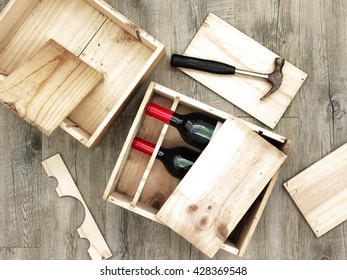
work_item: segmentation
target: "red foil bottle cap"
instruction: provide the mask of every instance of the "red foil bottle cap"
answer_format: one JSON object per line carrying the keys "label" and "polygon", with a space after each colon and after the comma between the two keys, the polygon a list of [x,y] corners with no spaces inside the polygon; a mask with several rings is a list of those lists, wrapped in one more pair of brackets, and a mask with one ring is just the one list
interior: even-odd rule
{"label": "red foil bottle cap", "polygon": [[169,123],[173,114],[173,112],[172,111],[165,108],[159,106],[153,103],[149,103],[146,109],[146,114],[150,116],[154,117],[166,123]]}
{"label": "red foil bottle cap", "polygon": [[152,155],[155,147],[155,145],[149,142],[137,137],[135,137],[132,143],[132,148],[133,148],[149,155]]}

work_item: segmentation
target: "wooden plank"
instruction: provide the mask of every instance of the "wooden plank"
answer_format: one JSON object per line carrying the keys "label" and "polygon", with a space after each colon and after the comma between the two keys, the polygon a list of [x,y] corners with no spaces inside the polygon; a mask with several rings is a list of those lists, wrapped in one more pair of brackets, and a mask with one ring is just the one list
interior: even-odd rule
{"label": "wooden plank", "polygon": [[50,40],[31,58],[25,63],[8,76],[5,80],[1,82],[0,99],[3,103],[31,124],[33,124],[46,134],[50,135],[53,131],[87,95],[102,79],[103,75],[85,63],[52,40]]}
{"label": "wooden plank", "polygon": [[136,38],[108,19],[91,41],[81,55],[81,59],[100,72],[104,73],[105,78],[103,82],[93,90],[88,98],[86,99],[70,114],[69,119],[77,124],[90,134],[94,133],[100,125],[114,108],[116,105],[116,112],[120,109],[121,104],[128,98],[132,90],[131,86],[134,80],[138,77],[139,71],[147,62],[154,52],[144,45]]}
{"label": "wooden plank", "polygon": [[21,1],[15,0],[11,0],[5,8],[0,15],[0,50],[2,50],[8,43],[19,29],[36,6],[40,0],[27,0]]}
{"label": "wooden plank", "polygon": [[287,190],[313,230],[317,237],[322,235],[347,219],[347,179],[346,175],[347,161],[347,144],[345,144],[300,173],[285,183],[284,185]]}
{"label": "wooden plank", "polygon": [[90,246],[88,252],[92,259],[106,259],[111,258],[112,254],[101,233],[84,200],[81,195],[70,174],[59,153],[43,161],[42,164],[46,171],[48,175],[56,178],[58,182],[56,190],[60,198],[61,197],[66,196],[70,196],[75,198],[81,202],[84,208],[85,213],[85,217],[83,222],[81,226],[77,230],[77,231],[81,238],[86,238],[90,242]]}
{"label": "wooden plank", "polygon": [[27,60],[51,38],[77,56],[81,55],[80,54],[106,19],[106,17],[95,9],[82,0],[77,0],[73,1],[65,0],[56,1],[52,0],[44,0],[39,3],[28,17],[24,24],[21,19],[17,22],[22,24],[17,32],[9,37],[12,40],[4,46],[0,44],[1,48],[0,61],[0,69],[9,74],[15,70],[20,65]]}
{"label": "wooden plank", "polygon": [[[223,125],[188,173],[181,182],[158,213],[157,217],[163,222],[190,242],[207,255],[211,257],[215,254],[271,178],[286,159],[286,155],[256,134],[239,120],[231,116]],[[202,175],[201,170],[207,170]]]}
{"label": "wooden plank", "polygon": [[[283,70],[283,80],[281,86],[275,93],[263,100],[259,100],[271,87],[270,83],[262,79],[240,75],[218,75],[196,70],[181,68],[181,70],[257,119],[271,128],[275,127],[300,88],[307,76],[307,74],[302,71],[287,61],[286,60]],[[239,69],[263,73],[271,73],[274,69],[274,60],[278,56],[252,39],[213,14],[211,12],[185,51],[186,55],[196,57],[220,61],[234,66]]]}

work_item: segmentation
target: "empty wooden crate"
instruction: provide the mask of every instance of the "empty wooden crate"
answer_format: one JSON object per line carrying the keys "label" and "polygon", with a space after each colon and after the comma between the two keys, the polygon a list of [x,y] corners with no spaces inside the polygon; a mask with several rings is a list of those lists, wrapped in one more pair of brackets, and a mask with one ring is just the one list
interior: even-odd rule
{"label": "empty wooden crate", "polygon": [[164,46],[151,36],[101,0],[62,0],[58,1],[50,0],[10,0],[0,15],[0,74],[8,76],[34,56],[51,39],[64,48],[103,76],[102,81],[95,86],[88,95],[75,105],[59,125],[63,129],[88,147],[93,147],[100,141],[115,120],[125,108],[132,97],[135,90],[148,76],[155,68],[165,54]]}
{"label": "empty wooden crate", "polygon": [[[157,222],[165,224],[181,235],[208,256],[213,257],[220,248],[238,255],[243,254],[249,242],[273,188],[281,166],[285,159],[289,141],[283,137],[241,120],[229,114],[197,101],[155,83],[151,83],[140,107],[118,159],[104,194],[104,199]],[[189,146],[181,138],[176,129],[145,114],[146,106],[150,101],[179,113],[200,112],[210,115],[223,123],[195,163],[182,180],[177,179],[168,174],[160,162],[155,160],[159,147]],[[153,155],[149,156],[131,148],[132,141],[136,136],[156,144]]]}

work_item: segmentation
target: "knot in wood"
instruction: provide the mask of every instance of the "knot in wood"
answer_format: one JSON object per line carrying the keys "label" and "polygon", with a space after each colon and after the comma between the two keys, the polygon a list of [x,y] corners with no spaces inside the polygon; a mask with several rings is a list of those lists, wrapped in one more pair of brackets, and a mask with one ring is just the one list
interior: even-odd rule
{"label": "knot in wood", "polygon": [[220,239],[225,240],[228,236],[228,230],[227,225],[223,224],[218,224],[217,227],[217,235]]}
{"label": "knot in wood", "polygon": [[210,219],[208,215],[205,215],[201,216],[198,220],[198,222],[197,227],[201,230],[207,230],[210,226]]}
{"label": "knot in wood", "polygon": [[192,204],[187,207],[187,212],[192,213],[196,212],[197,210],[198,212],[199,206],[195,204]]}

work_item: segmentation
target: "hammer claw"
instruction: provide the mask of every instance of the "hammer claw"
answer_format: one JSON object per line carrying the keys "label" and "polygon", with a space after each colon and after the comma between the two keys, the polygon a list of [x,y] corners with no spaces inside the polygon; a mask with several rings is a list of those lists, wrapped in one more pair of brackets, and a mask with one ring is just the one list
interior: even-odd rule
{"label": "hammer claw", "polygon": [[284,65],[285,61],[283,58],[276,58],[275,61],[275,68],[273,72],[269,74],[268,79],[267,79],[272,85],[271,89],[262,97],[261,96],[260,100],[264,100],[266,97],[270,95],[277,90],[281,86],[283,78],[282,69]]}

